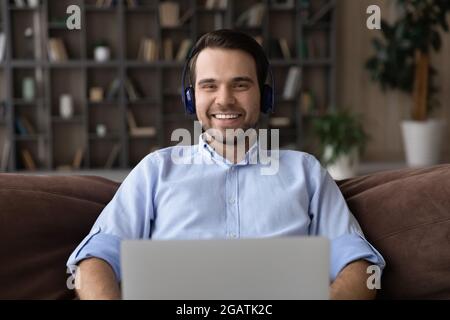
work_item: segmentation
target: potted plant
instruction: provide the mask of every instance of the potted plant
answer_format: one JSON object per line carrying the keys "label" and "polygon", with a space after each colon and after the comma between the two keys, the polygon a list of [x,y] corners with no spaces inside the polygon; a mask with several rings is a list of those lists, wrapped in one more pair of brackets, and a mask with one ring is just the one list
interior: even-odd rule
{"label": "potted plant", "polygon": [[445,124],[444,120],[431,118],[432,111],[440,104],[435,95],[439,91],[434,81],[437,71],[430,63],[431,50],[440,51],[442,40],[440,30],[448,31],[447,15],[450,10],[450,1],[430,0],[426,1],[416,0],[396,0],[401,12],[398,19],[391,24],[382,19],[382,39],[374,38],[373,45],[376,54],[368,60],[366,66],[370,73],[372,79],[380,84],[383,90],[390,89],[398,89],[413,96],[411,119],[402,122],[402,128],[407,162],[409,166],[426,166],[438,163]]}
{"label": "potted plant", "polygon": [[357,175],[360,154],[364,151],[365,144],[369,138],[363,127],[359,117],[345,110],[341,111],[335,112],[320,116],[313,121],[313,130],[319,139],[321,159],[323,163],[332,177],[337,180],[345,179]]}
{"label": "potted plant", "polygon": [[94,45],[94,57],[95,61],[100,62],[105,62],[109,60],[111,55],[110,49],[106,40],[98,40]]}

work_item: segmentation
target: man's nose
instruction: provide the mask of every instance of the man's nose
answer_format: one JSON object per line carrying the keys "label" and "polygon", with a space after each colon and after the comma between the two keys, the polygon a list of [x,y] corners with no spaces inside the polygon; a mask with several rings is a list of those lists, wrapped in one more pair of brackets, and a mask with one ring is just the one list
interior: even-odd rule
{"label": "man's nose", "polygon": [[227,86],[223,86],[219,89],[221,90],[218,90],[216,98],[216,103],[223,106],[224,106],[236,103],[235,102],[235,98],[232,89]]}

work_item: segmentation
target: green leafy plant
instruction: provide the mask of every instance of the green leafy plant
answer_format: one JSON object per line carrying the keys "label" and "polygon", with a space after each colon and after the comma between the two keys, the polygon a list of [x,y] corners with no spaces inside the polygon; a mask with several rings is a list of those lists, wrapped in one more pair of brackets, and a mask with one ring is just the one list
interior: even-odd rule
{"label": "green leafy plant", "polygon": [[409,94],[413,94],[414,104],[412,111],[412,120],[426,120],[431,111],[440,104],[435,95],[439,89],[434,83],[433,78],[437,73],[436,69],[431,66],[430,61],[431,50],[439,51],[442,44],[440,30],[448,31],[447,15],[450,11],[450,1],[446,0],[397,0],[397,5],[402,12],[398,20],[391,24],[382,19],[381,25],[382,29],[382,39],[376,38],[372,41],[375,53],[367,62],[366,66],[370,73],[373,80],[380,83],[383,90],[390,89],[398,89]]}
{"label": "green leafy plant", "polygon": [[325,148],[330,147],[333,152],[322,159],[325,165],[333,164],[340,156],[348,154],[356,148],[357,152],[362,153],[369,138],[363,127],[359,116],[353,114],[348,111],[344,110],[342,111],[336,112],[324,115],[317,118],[313,121],[313,129],[319,140],[321,155],[325,156]]}

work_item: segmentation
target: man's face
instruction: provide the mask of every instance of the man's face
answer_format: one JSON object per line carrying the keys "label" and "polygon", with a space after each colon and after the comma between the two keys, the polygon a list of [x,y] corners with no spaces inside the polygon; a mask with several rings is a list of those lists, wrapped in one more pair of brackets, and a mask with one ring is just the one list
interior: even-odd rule
{"label": "man's face", "polygon": [[195,97],[197,118],[201,121],[204,130],[213,129],[219,130],[225,138],[226,129],[241,129],[245,130],[255,127],[258,121],[260,113],[260,92],[257,77],[256,64],[252,56],[243,51],[217,48],[206,48],[200,52],[197,58],[196,65]]}

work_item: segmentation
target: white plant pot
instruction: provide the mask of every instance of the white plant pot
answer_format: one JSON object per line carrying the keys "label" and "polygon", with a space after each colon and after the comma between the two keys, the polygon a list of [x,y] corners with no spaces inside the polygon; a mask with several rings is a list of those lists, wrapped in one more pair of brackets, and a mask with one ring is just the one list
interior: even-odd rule
{"label": "white plant pot", "polygon": [[[359,156],[358,151],[355,147],[349,154],[341,155],[337,159],[333,164],[327,165],[326,169],[331,176],[335,180],[341,180],[350,178],[354,177],[358,174],[359,162]],[[333,152],[333,147],[327,146],[324,152],[324,158],[326,159],[330,157]]]}
{"label": "white plant pot", "polygon": [[101,47],[96,47],[94,51],[94,57],[95,61],[100,62],[105,62],[109,60],[111,55],[110,50],[108,47],[103,47],[99,46]]}
{"label": "white plant pot", "polygon": [[416,121],[408,120],[402,121],[403,140],[405,149],[407,166],[411,167],[424,167],[438,164],[440,161],[444,132],[446,125],[445,121],[441,119],[430,119],[425,121]]}

